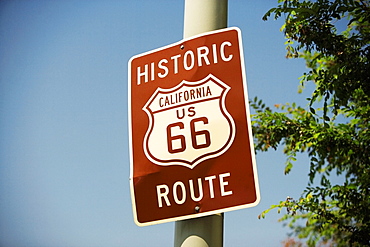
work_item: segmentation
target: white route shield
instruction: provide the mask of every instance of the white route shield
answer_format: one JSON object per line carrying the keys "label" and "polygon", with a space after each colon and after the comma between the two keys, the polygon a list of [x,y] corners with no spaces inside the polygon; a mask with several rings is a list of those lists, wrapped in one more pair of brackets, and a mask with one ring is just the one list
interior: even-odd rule
{"label": "white route shield", "polygon": [[149,126],[144,138],[143,145],[145,154],[149,160],[158,165],[181,165],[192,169],[202,161],[219,156],[225,152],[230,146],[234,139],[236,130],[234,120],[225,107],[225,98],[230,88],[229,86],[211,74],[201,80],[193,82],[183,81],[175,87],[168,89],[158,88],[149,99],[143,108],[149,118]]}

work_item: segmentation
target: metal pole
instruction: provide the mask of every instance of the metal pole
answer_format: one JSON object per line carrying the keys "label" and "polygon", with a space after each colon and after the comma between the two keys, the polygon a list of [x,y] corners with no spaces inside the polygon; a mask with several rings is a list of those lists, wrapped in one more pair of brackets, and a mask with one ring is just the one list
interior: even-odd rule
{"label": "metal pole", "polygon": [[183,36],[185,38],[205,32],[211,31],[227,27],[227,14],[228,0],[185,0],[184,19],[184,32]]}
{"label": "metal pole", "polygon": [[[175,222],[175,232],[174,247],[223,247],[223,214],[216,214],[214,215]],[[228,27],[227,26],[227,14],[228,0],[185,0],[184,21],[184,38],[186,38],[205,32]]]}
{"label": "metal pole", "polygon": [[175,222],[175,236],[174,247],[223,247],[223,214],[216,214],[213,215],[197,218],[180,221]]}

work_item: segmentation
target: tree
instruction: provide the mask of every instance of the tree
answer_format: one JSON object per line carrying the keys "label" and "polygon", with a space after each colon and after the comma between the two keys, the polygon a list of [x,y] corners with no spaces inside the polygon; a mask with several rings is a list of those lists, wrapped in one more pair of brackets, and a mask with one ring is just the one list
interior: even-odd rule
{"label": "tree", "polygon": [[[365,0],[319,0],[315,1],[299,0],[279,0],[277,7],[269,10],[262,19],[284,18],[285,22],[282,29],[286,37],[287,58],[298,58],[305,59],[308,70],[300,78],[300,91],[309,83],[314,83],[315,87],[310,98],[307,98],[307,106],[302,107],[295,104],[276,105],[274,110],[257,98],[250,102],[255,111],[252,120],[256,151],[265,151],[282,146],[287,159],[285,166],[286,175],[292,169],[297,154],[303,152],[308,154],[310,171],[308,175],[309,181],[300,198],[288,198],[264,211],[260,216],[264,217],[267,212],[274,208],[286,209],[287,213],[280,219],[286,222],[298,238],[304,239],[309,247],[328,244],[338,246],[370,246],[370,240],[370,70],[369,62],[370,54],[370,2]],[[332,184],[331,177],[340,175],[344,178],[343,184]],[[345,23],[345,28],[340,31],[341,24]]]}

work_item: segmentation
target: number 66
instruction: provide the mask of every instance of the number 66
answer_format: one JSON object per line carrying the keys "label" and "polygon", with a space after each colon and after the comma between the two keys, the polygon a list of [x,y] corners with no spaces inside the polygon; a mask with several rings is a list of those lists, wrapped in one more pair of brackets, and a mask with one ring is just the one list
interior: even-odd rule
{"label": "number 66", "polygon": [[[195,130],[195,123],[198,122],[203,122],[204,124],[208,124],[208,119],[205,117],[201,117],[199,118],[191,119],[190,124],[191,138],[192,142],[192,147],[195,149],[199,149],[209,147],[211,143],[209,131],[205,130]],[[171,129],[175,127],[179,127],[180,129],[184,129],[184,123],[182,122],[177,122],[175,123],[169,124],[166,129],[167,131],[167,143],[168,151],[171,153],[178,153],[182,152],[186,150],[186,145],[185,136],[183,135],[176,135],[172,136],[171,131]],[[197,136],[200,136],[203,135],[206,143],[200,144],[197,143]],[[175,141],[176,140],[180,140],[181,146],[177,148],[173,148],[173,141]]]}

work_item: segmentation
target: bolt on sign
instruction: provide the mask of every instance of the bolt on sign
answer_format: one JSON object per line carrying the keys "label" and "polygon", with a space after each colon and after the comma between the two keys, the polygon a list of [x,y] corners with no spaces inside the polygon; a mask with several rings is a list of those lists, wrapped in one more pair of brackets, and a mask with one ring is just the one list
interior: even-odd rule
{"label": "bolt on sign", "polygon": [[258,205],[260,197],[251,130],[241,38],[241,31],[237,28],[227,28],[192,37],[167,46],[132,57],[129,62],[129,117],[130,139],[130,160],[131,164],[130,183],[134,217],[136,224],[141,226],[204,216]]}

